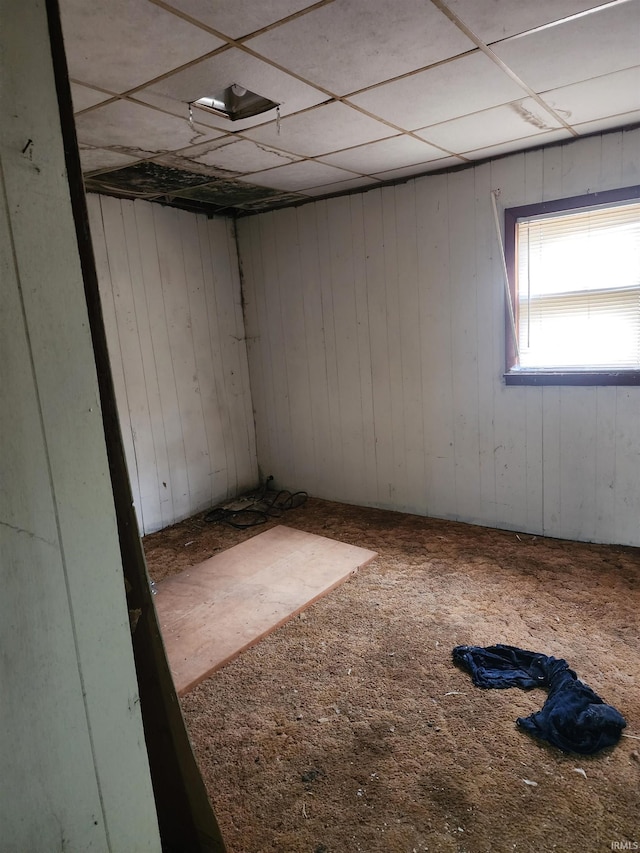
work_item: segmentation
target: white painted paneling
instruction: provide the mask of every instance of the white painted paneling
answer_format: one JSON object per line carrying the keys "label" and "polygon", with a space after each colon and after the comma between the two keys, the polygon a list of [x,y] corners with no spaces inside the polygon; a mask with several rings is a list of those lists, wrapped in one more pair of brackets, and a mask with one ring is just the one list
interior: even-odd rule
{"label": "white painted paneling", "polygon": [[[496,367],[490,377],[494,390],[494,409],[493,413],[495,449],[494,458],[496,478],[497,512],[498,525],[514,529],[527,529],[528,505],[531,501],[527,479],[527,458],[531,453],[531,442],[540,442],[540,436],[532,433],[527,420],[527,401],[531,391],[538,398],[540,394],[540,388],[505,387],[499,379],[504,368],[504,347],[505,331],[503,318],[505,309],[504,288],[502,271],[496,268],[495,277],[487,283],[500,293],[494,310],[499,317],[493,344],[495,353]],[[527,197],[526,176],[526,154],[519,154],[512,157],[499,160],[491,165],[491,188],[500,190],[498,202],[500,208],[518,203],[511,200]],[[490,197],[485,197],[476,213],[480,218],[491,217]],[[499,251],[495,225],[490,251],[496,255]],[[540,501],[539,493],[535,498]]]}
{"label": "white painted paneling", "polygon": [[278,454],[271,450],[275,431],[275,412],[267,407],[266,400],[272,396],[266,386],[271,380],[271,371],[262,367],[269,361],[269,337],[266,331],[267,327],[264,321],[264,299],[260,229],[261,219],[254,217],[246,221],[249,226],[247,237],[253,248],[242,261],[243,279],[249,277],[253,284],[252,294],[245,293],[244,300],[245,321],[248,328],[266,328],[262,335],[247,336],[247,353],[252,364],[251,393],[253,407],[259,406],[265,418],[262,431],[256,434],[256,451],[261,467],[261,475],[264,470],[263,466]]}
{"label": "white painted paneling", "polygon": [[217,329],[210,333],[220,338],[224,384],[223,406],[228,408],[232,441],[232,454],[231,458],[233,475],[229,474],[230,492],[234,494],[255,483],[257,475],[255,438],[245,331],[235,225],[228,219],[208,219],[209,249],[209,263],[212,271],[216,296]]}
{"label": "white painted paneling", "polygon": [[379,260],[383,272],[386,309],[386,350],[388,362],[390,417],[389,451],[391,463],[391,475],[388,489],[390,502],[404,509],[406,506],[405,487],[398,491],[398,483],[406,484],[407,466],[404,437],[404,394],[410,390],[403,385],[402,364],[403,360],[402,345],[400,333],[400,277],[398,265],[399,257],[398,236],[396,224],[395,193],[382,206],[382,252]]}
{"label": "white painted paneling", "polygon": [[[475,206],[475,186],[463,171],[448,176],[449,281],[452,330],[451,353],[451,378],[453,413],[453,444],[455,463],[456,515],[473,520],[480,519],[482,515],[480,503],[478,367],[477,288],[475,241],[475,217],[467,215]],[[460,251],[460,246],[468,247],[468,251]]]}
{"label": "white painted paneling", "polygon": [[[115,300],[107,252],[105,228],[101,227],[99,231],[94,228],[93,241],[94,255],[99,287],[105,331],[108,339],[111,356],[113,383],[118,401],[125,400],[127,395],[116,315]],[[137,512],[139,513],[140,501],[139,482],[134,449],[131,423],[121,423],[122,439],[126,457],[129,462],[129,470],[133,501]],[[94,212],[96,197],[89,196],[88,201],[90,216],[93,211],[99,218],[101,214],[99,207]],[[116,352],[118,357],[113,357]]]}
{"label": "white painted paneling", "polygon": [[414,465],[413,460],[421,457],[424,442],[422,392],[422,366],[420,313],[415,309],[419,302],[420,284],[418,276],[418,257],[417,234],[414,226],[416,215],[416,199],[415,182],[398,185],[395,189],[395,220],[397,240],[398,310],[397,334],[399,338],[401,358],[401,369],[400,380],[403,391],[401,417],[402,442],[404,450],[404,474],[406,482],[405,509],[412,511],[424,504],[424,482],[423,467]]}
{"label": "white painted paneling", "polygon": [[353,243],[352,256],[357,323],[356,328],[360,386],[359,403],[361,411],[362,430],[361,437],[361,453],[362,463],[361,482],[362,496],[360,500],[366,502],[372,494],[377,494],[377,473],[374,461],[376,457],[376,439],[374,415],[373,379],[371,369],[371,335],[366,274],[367,264],[363,207],[364,195],[349,195]]}
{"label": "white painted paneling", "polygon": [[416,183],[416,227],[418,244],[419,300],[416,309],[420,313],[422,376],[422,394],[424,437],[424,459],[417,458],[411,463],[419,469],[424,468],[425,484],[424,513],[431,515],[455,516],[455,467],[453,441],[452,358],[452,330],[449,295],[449,237],[447,175],[435,176],[432,186],[420,181]]}
{"label": "white painted paneling", "polygon": [[235,239],[231,223],[149,203],[89,195],[88,200],[91,229],[120,418],[140,532],[147,534],[205,509],[257,484],[258,473]]}
{"label": "white painted paneling", "polygon": [[[290,395],[295,393],[295,388],[289,390],[287,371],[287,347],[281,307],[282,276],[286,274],[286,270],[281,270],[278,263],[277,241],[273,217],[267,216],[259,223],[262,246],[262,259],[268,280],[275,283],[275,287],[263,293],[260,307],[262,320],[260,341],[267,346],[263,350],[263,369],[269,372],[274,398],[281,401],[271,412],[269,442],[272,453],[278,461],[278,471],[272,471],[270,464],[264,470],[267,475],[277,475],[276,485],[290,484],[295,478],[293,455],[293,441],[290,408]],[[285,231],[281,239],[290,240]],[[267,460],[261,460],[261,466],[267,465]]]}
{"label": "white painted paneling", "polygon": [[[132,238],[139,242],[143,288],[135,297],[140,307],[138,326],[144,336],[141,341],[141,348],[155,459],[155,467],[159,497],[159,516],[149,517],[150,507],[145,507],[144,529],[171,524],[176,517],[173,495],[174,479],[179,480],[178,474],[172,475],[175,470],[184,471],[180,466],[183,461],[183,456],[175,462],[175,446],[168,442],[164,414],[177,408],[175,390],[165,377],[172,375],[168,347],[161,282],[152,207],[146,204],[132,205],[135,216],[136,228]],[[122,374],[122,384],[125,380],[124,364],[112,355],[112,337],[107,326],[107,340],[111,357],[112,368]],[[120,402],[123,398],[116,387],[123,432],[130,432],[130,419],[121,417],[123,409]],[[97,196],[89,196],[87,201],[99,207],[100,201]],[[99,231],[91,227],[94,243],[99,237]],[[106,281],[104,289],[101,282],[101,292],[109,286],[110,280]],[[116,327],[114,341],[118,339]],[[141,506],[139,499],[136,509]],[[176,482],[176,492],[180,488]]]}
{"label": "white painted paneling", "polygon": [[638,544],[640,521],[640,492],[638,488],[640,459],[640,424],[638,394],[636,388],[619,388],[616,395],[615,454],[613,487],[614,495],[614,541]]}
{"label": "white painted paneling", "polygon": [[309,383],[303,295],[301,284],[304,273],[300,265],[300,254],[295,236],[297,232],[295,225],[296,211],[291,208],[285,212],[285,233],[292,234],[293,240],[283,240],[281,235],[276,245],[276,257],[279,273],[280,292],[278,301],[281,311],[281,335],[283,347],[282,352],[288,386],[291,390],[289,397],[289,421],[291,426],[290,437],[292,456],[296,463],[287,478],[291,484],[307,481],[315,470],[314,454],[305,454],[304,445],[312,425],[310,390]]}
{"label": "white painted paneling", "polygon": [[393,466],[393,432],[391,390],[391,360],[389,350],[389,335],[387,321],[387,305],[384,264],[384,232],[382,194],[378,189],[364,195],[363,211],[365,258],[365,269],[370,341],[370,367],[372,387],[375,454],[369,465],[374,461],[377,478],[377,492],[371,494],[369,501],[381,506],[393,505],[392,491],[394,481]]}
{"label": "white painted paneling", "polygon": [[[300,289],[304,312],[305,358],[308,374],[308,392],[310,407],[310,418],[307,434],[307,446],[304,454],[313,461],[312,477],[324,494],[331,495],[331,473],[335,468],[331,448],[331,436],[329,416],[329,390],[325,352],[325,335],[322,308],[322,292],[320,286],[320,261],[316,223],[316,205],[308,205],[296,210],[296,217],[301,270]],[[260,394],[259,376],[253,383],[253,364],[250,360],[253,393]],[[304,481],[290,484],[290,488],[306,488]],[[270,470],[278,471],[272,465],[277,460],[270,455]],[[264,369],[267,376],[270,366],[268,361]]]}
{"label": "white painted paneling", "polygon": [[631,130],[578,140],[537,151],[521,153],[455,173],[428,176],[400,185],[237,221],[244,275],[250,366],[260,463],[283,484],[323,497],[532,532],[586,540],[640,544],[640,454],[640,388],[505,387],[502,380],[505,329],[502,273],[491,206],[491,190],[500,189],[499,208],[640,183],[640,130]]}
{"label": "white painted paneling", "polygon": [[3,778],[0,800],[0,848],[7,853],[43,850],[160,851],[160,843],[139,703],[122,568],[93,351],[65,164],[44,4],[10,1],[0,8],[0,63],[2,124],[0,128],[0,264],[2,287],[0,310],[0,672],[0,762]]}
{"label": "white painted paneling", "polygon": [[[351,209],[348,196],[332,200],[327,206],[327,212],[325,237],[327,241],[327,291],[326,307],[332,311],[335,354],[330,374],[335,396],[334,417],[332,421],[332,434],[341,464],[343,482],[342,491],[348,503],[359,503],[364,495],[365,451],[362,409],[362,382],[361,367],[358,349],[358,320],[354,273],[353,230],[351,223]],[[353,388],[358,388],[358,394],[353,394]]]}

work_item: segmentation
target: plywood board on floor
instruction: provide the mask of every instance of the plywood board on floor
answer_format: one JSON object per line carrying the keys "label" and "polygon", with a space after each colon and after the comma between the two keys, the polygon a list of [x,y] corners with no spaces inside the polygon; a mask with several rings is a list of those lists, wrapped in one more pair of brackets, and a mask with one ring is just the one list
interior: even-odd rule
{"label": "plywood board on floor", "polygon": [[158,583],[155,604],[170,667],[178,694],[184,694],[219,668],[344,581],[354,572],[378,556],[373,551],[284,526],[278,525],[221,553],[194,567]]}

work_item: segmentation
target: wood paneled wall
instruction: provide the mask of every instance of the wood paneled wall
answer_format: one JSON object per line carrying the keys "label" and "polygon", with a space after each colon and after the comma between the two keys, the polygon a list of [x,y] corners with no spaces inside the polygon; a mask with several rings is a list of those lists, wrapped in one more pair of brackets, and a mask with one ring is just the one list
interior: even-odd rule
{"label": "wood paneled wall", "polygon": [[125,449],[140,529],[145,534],[167,526],[258,484],[254,431],[234,227],[230,220],[216,219],[150,203],[89,195],[88,200],[92,237]]}
{"label": "wood paneled wall", "polygon": [[406,183],[238,220],[238,234],[245,293],[248,348],[260,466],[283,487],[305,490],[325,498],[579,540],[640,544],[640,387],[505,387],[503,282],[491,204],[491,190],[499,190],[500,208],[640,183],[640,130],[594,136],[543,150],[521,153],[461,171],[410,180]]}
{"label": "wood paneled wall", "polygon": [[0,849],[5,853],[36,851],[122,851],[159,853],[161,847],[140,708],[111,482],[109,473],[96,370],[65,163],[45,4],[8,0],[0,5],[0,239],[0,685]]}

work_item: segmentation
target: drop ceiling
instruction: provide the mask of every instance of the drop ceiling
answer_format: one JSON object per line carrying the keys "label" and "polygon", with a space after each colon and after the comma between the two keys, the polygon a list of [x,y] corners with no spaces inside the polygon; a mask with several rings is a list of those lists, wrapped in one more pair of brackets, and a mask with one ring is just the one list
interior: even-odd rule
{"label": "drop ceiling", "polygon": [[[242,215],[375,186],[508,153],[640,123],[640,0],[616,0],[606,3],[579,0],[365,0],[187,0],[59,0],[81,159],[87,190],[131,198],[143,198],[224,215]],[[235,84],[281,105],[254,117],[235,121],[189,105]]]}

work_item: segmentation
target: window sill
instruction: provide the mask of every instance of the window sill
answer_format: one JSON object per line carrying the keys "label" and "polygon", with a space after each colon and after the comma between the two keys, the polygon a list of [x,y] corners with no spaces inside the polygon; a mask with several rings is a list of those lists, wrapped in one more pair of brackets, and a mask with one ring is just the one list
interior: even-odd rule
{"label": "window sill", "polygon": [[515,370],[504,373],[505,384],[509,386],[536,385],[591,386],[619,385],[626,386],[640,385],[640,370],[597,370],[593,371],[579,370],[570,371],[556,370]]}

